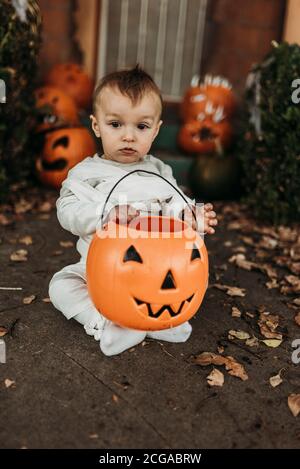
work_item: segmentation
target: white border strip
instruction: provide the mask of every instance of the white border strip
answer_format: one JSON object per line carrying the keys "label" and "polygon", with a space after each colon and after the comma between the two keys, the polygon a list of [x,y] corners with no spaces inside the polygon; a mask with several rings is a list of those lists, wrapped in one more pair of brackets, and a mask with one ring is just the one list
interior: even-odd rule
{"label": "white border strip", "polygon": [[118,52],[117,67],[118,70],[125,67],[126,63],[126,56],[127,40],[128,18],[129,0],[122,0],[121,5],[120,27]]}
{"label": "white border strip", "polygon": [[101,8],[99,22],[100,32],[98,40],[98,59],[97,76],[97,80],[101,78],[105,75],[106,70],[107,36],[108,14],[109,0],[101,0]]}
{"label": "white border strip", "polygon": [[203,53],[204,37],[205,24],[207,7],[207,0],[201,0],[200,4],[201,3],[198,14],[197,28],[196,32],[194,52],[193,58],[192,69],[192,77],[196,74],[201,74],[202,58]]}
{"label": "white border strip", "polygon": [[147,30],[148,8],[148,0],[141,0],[141,5],[140,16],[139,25],[138,42],[137,59],[137,63],[138,63],[142,66],[144,66],[145,62],[146,42],[147,36]]}
{"label": "white border strip", "polygon": [[156,50],[155,69],[155,73],[154,80],[160,88],[162,85],[163,73],[164,57],[165,53],[166,33],[167,16],[168,6],[168,0],[161,0],[160,6],[159,19],[158,32]]}
{"label": "white border strip", "polygon": [[187,4],[187,0],[180,0],[180,6],[178,24],[177,34],[176,39],[175,54],[174,61],[173,76],[171,90],[171,95],[180,95],[180,88],[182,68],[184,47],[184,43],[186,22]]}

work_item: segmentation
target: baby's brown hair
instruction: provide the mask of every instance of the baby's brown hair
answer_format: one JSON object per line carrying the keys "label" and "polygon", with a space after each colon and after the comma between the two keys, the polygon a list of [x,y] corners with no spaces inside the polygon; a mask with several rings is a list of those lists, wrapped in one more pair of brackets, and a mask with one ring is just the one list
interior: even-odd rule
{"label": "baby's brown hair", "polygon": [[157,95],[160,101],[162,111],[163,100],[160,91],[158,87],[150,75],[146,72],[137,64],[133,69],[116,71],[104,76],[96,86],[94,91],[93,102],[93,112],[96,112],[97,99],[102,89],[106,87],[117,88],[123,95],[128,97],[134,105],[138,103],[143,96],[148,92],[152,92]]}

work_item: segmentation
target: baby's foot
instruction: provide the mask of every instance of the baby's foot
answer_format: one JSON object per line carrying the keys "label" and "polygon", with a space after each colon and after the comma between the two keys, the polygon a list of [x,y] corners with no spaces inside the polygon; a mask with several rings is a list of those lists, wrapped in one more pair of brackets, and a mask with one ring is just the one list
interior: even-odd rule
{"label": "baby's foot", "polygon": [[91,336],[94,336],[95,340],[99,341],[101,338],[106,320],[99,313],[99,317],[94,319],[90,321],[84,325],[84,328],[87,334]]}
{"label": "baby's foot", "polygon": [[147,333],[147,337],[154,339],[160,340],[177,343],[184,342],[188,339],[190,335],[192,330],[192,326],[187,322],[184,323],[180,325],[169,329],[157,331],[152,331]]}
{"label": "baby's foot", "polygon": [[110,321],[107,321],[103,330],[101,337],[100,344],[100,348],[103,353],[108,356],[116,355],[138,344],[144,340],[146,336],[146,332],[131,329],[123,328],[115,324]]}
{"label": "baby's foot", "polygon": [[78,322],[83,325],[85,330],[88,335],[93,336],[96,340],[100,340],[100,339],[106,320],[93,306],[79,313],[73,317]]}

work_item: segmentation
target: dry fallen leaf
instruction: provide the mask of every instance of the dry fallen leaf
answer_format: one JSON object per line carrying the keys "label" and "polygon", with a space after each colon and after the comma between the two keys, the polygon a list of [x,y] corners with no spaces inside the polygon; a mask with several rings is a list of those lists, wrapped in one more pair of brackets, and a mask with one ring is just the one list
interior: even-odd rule
{"label": "dry fallen leaf", "polygon": [[282,383],[283,381],[280,375],[281,371],[278,374],[273,376],[269,378],[269,381],[272,387],[276,387]]}
{"label": "dry fallen leaf", "polygon": [[232,249],[233,252],[242,253],[246,253],[247,251],[247,249],[243,246],[237,246]]}
{"label": "dry fallen leaf", "polygon": [[232,241],[228,240],[229,241],[226,241],[223,243],[225,247],[231,247],[232,245]]}
{"label": "dry fallen leaf", "polygon": [[44,213],[38,216],[40,217],[37,217],[41,220],[46,220],[50,219],[50,215],[46,213]]}
{"label": "dry fallen leaf", "polygon": [[32,237],[28,235],[29,236],[25,236],[19,239],[19,243],[21,243],[27,245],[31,245],[33,243],[32,238]]}
{"label": "dry fallen leaf", "polygon": [[246,290],[242,288],[231,286],[219,284],[213,284],[212,287],[214,287],[223,291],[226,291],[226,294],[230,296],[235,296],[244,297],[246,294]]}
{"label": "dry fallen leaf", "polygon": [[12,386],[16,387],[15,386],[15,381],[13,380],[11,380],[7,378],[7,379],[4,380],[5,387],[8,388]]}
{"label": "dry fallen leaf", "polygon": [[22,214],[27,212],[31,210],[33,206],[33,203],[25,200],[25,199],[22,198],[21,200],[14,205],[14,212],[17,214]]}
{"label": "dry fallen leaf", "polygon": [[224,349],[225,350],[223,346],[218,346],[217,349],[218,353],[220,354],[224,353]]}
{"label": "dry fallen leaf", "polygon": [[277,279],[273,278],[271,278],[273,279],[269,281],[265,284],[269,290],[270,289],[279,288],[280,285],[278,284]]}
{"label": "dry fallen leaf", "polygon": [[274,348],[278,347],[282,342],[282,340],[276,339],[268,339],[260,341],[262,342],[269,347]]}
{"label": "dry fallen leaf", "polygon": [[267,312],[262,312],[258,321],[258,326],[259,324],[261,334],[268,339],[275,339],[282,340],[282,334],[279,333],[275,331],[278,326],[279,322],[279,316],[277,315],[273,315]]}
{"label": "dry fallen leaf", "polygon": [[51,203],[47,201],[43,202],[38,208],[38,211],[43,213],[51,211],[52,207]]}
{"label": "dry fallen leaf", "polygon": [[0,214],[0,225],[1,225],[5,226],[10,224],[13,222],[9,220],[4,214]]}
{"label": "dry fallen leaf", "polygon": [[298,312],[298,313],[295,317],[294,319],[297,325],[300,326],[300,312]]}
{"label": "dry fallen leaf", "polygon": [[285,276],[285,278],[289,284],[290,283],[293,287],[293,291],[297,293],[300,292],[300,278],[297,276],[292,275],[289,275]]}
{"label": "dry fallen leaf", "polygon": [[68,248],[72,247],[74,246],[74,242],[70,241],[60,241],[59,243],[61,247]]}
{"label": "dry fallen leaf", "polygon": [[0,326],[0,337],[1,337],[5,336],[8,332],[8,330],[4,327]]}
{"label": "dry fallen leaf", "polygon": [[300,298],[296,298],[293,300],[293,304],[297,305],[295,306],[300,306]]}
{"label": "dry fallen leaf", "polygon": [[224,377],[223,373],[218,370],[214,368],[211,373],[206,377],[207,381],[210,386],[223,386],[224,382]]}
{"label": "dry fallen leaf", "polygon": [[251,246],[255,246],[256,244],[254,240],[249,236],[241,236],[242,241],[246,244]]}
{"label": "dry fallen leaf", "polygon": [[261,240],[258,243],[258,247],[266,249],[271,250],[277,247],[278,242],[277,241],[277,240],[272,238],[268,236],[263,236]]}
{"label": "dry fallen leaf", "polygon": [[52,255],[58,256],[62,254],[63,254],[63,250],[56,250],[52,252]]}
{"label": "dry fallen leaf", "polygon": [[17,262],[23,262],[29,260],[27,259],[28,251],[24,249],[21,249],[14,252],[10,255],[10,260]]}
{"label": "dry fallen leaf", "polygon": [[300,245],[298,244],[299,245],[294,245],[290,250],[290,256],[293,260],[298,261],[300,261]]}
{"label": "dry fallen leaf", "polygon": [[36,295],[31,295],[28,297],[23,298],[23,304],[27,304],[26,305],[30,304],[36,299]]}
{"label": "dry fallen leaf", "polygon": [[230,356],[226,356],[226,357],[215,354],[211,352],[204,352],[194,358],[195,363],[202,366],[206,366],[212,364],[217,365],[225,365],[226,369],[230,375],[238,377],[243,380],[247,380],[248,376],[243,366],[237,362],[234,358]]}
{"label": "dry fallen leaf", "polygon": [[288,397],[288,405],[294,417],[297,417],[300,411],[300,394],[290,394]]}
{"label": "dry fallen leaf", "polygon": [[284,226],[280,226],[278,230],[280,239],[282,241],[289,241],[293,242],[296,241],[297,237],[297,231],[288,227]]}
{"label": "dry fallen leaf", "polygon": [[240,330],[234,331],[236,330],[229,330],[229,332],[228,333],[230,338],[237,338],[241,340],[245,340],[250,338],[250,334],[246,332]]}
{"label": "dry fallen leaf", "polygon": [[51,301],[49,297],[46,297],[41,300],[45,303],[51,303]]}
{"label": "dry fallen leaf", "polygon": [[260,264],[250,261],[247,260],[244,254],[240,253],[239,253],[230,257],[228,262],[233,263],[236,265],[240,268],[250,271],[253,269],[256,270],[263,272],[271,278],[277,278],[277,272],[271,267],[267,264]]}
{"label": "dry fallen leaf", "polygon": [[236,307],[232,307],[231,316],[234,317],[241,317],[241,313],[242,314],[240,310]]}
{"label": "dry fallen leaf", "polygon": [[254,336],[246,340],[245,344],[251,347],[255,346],[259,346],[259,340]]}
{"label": "dry fallen leaf", "polygon": [[239,222],[235,221],[231,222],[227,225],[228,230],[240,230],[241,228],[241,224]]}

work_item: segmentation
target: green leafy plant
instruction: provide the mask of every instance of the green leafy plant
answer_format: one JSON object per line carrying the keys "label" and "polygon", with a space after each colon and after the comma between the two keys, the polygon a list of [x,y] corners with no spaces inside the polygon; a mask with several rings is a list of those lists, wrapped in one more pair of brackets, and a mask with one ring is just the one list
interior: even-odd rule
{"label": "green leafy plant", "polygon": [[33,167],[33,153],[31,149],[31,130],[34,124],[34,98],[33,91],[35,87],[35,79],[37,72],[37,59],[40,43],[41,22],[40,13],[36,0],[28,0],[23,8],[11,0],[1,0],[0,17],[0,77],[6,84],[6,103],[0,105],[0,195],[2,199],[7,191],[7,187],[10,182],[21,180],[29,176]]}
{"label": "green leafy plant", "polygon": [[261,64],[254,66],[248,78],[246,95],[247,111],[246,121],[243,129],[239,153],[244,171],[244,178],[243,185],[246,191],[246,201],[253,209],[254,214],[258,217],[275,224],[292,222],[300,220],[300,105],[292,96],[297,90],[291,86],[295,80],[300,78],[300,48],[297,44],[290,45],[286,43],[278,44],[273,41],[273,49]]}

